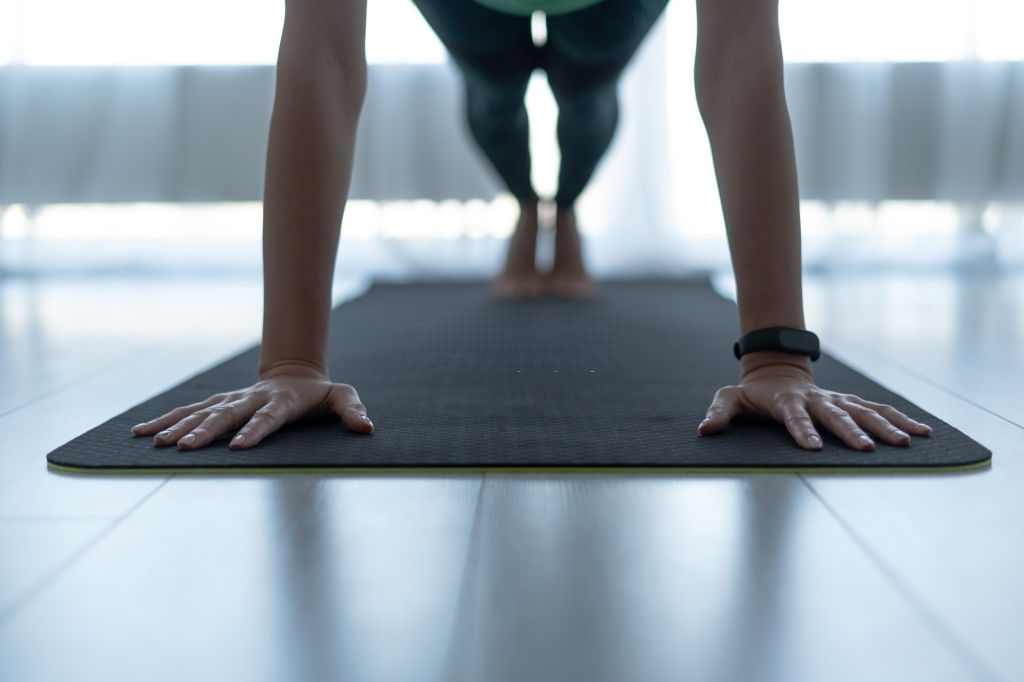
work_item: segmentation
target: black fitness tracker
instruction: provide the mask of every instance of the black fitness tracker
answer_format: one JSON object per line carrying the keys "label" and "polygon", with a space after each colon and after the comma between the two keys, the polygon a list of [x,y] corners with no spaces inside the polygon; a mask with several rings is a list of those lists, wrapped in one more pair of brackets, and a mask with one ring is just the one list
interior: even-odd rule
{"label": "black fitness tracker", "polygon": [[786,327],[772,327],[752,331],[744,335],[735,343],[733,348],[734,354],[737,359],[748,353],[760,351],[772,351],[807,356],[813,361],[817,361],[820,356],[820,343],[818,338],[814,333],[804,330]]}

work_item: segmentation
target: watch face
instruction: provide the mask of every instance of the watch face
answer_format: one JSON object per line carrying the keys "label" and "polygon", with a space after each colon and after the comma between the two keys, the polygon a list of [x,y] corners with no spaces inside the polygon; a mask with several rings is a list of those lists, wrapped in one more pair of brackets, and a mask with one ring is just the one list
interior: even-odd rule
{"label": "watch face", "polygon": [[795,330],[784,329],[779,331],[779,340],[783,347],[802,353],[812,354],[818,351],[819,346],[816,337],[811,333]]}

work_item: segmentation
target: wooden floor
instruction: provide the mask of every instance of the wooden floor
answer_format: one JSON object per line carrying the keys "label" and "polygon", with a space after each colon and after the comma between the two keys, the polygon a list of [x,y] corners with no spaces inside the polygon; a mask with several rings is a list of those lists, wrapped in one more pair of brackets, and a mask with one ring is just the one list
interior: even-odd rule
{"label": "wooden floor", "polygon": [[[0,678],[3,682],[308,680],[387,681],[861,681],[1024,680],[1024,287],[1024,275],[946,273],[915,275],[853,274],[807,278],[807,316],[829,351],[993,449],[992,468],[974,473],[927,475],[772,475],[716,476],[506,475],[414,476],[78,477],[47,472],[44,457],[48,450],[256,340],[260,295],[256,280],[126,276],[0,279]],[[353,295],[359,284],[342,282],[337,296]]]}

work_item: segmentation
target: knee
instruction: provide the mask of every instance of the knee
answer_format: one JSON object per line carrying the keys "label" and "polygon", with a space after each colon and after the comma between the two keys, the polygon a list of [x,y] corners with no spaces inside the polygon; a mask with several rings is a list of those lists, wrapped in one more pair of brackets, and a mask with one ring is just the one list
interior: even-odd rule
{"label": "knee", "polygon": [[559,116],[559,127],[563,135],[575,133],[579,135],[591,137],[596,136],[601,137],[609,135],[614,131],[618,123],[619,107],[617,88],[613,87],[597,88],[558,98]]}
{"label": "knee", "polygon": [[526,115],[524,99],[525,95],[525,84],[493,82],[481,82],[478,78],[467,77],[465,95],[466,113],[471,128],[477,133],[503,128],[520,123],[522,118]]}

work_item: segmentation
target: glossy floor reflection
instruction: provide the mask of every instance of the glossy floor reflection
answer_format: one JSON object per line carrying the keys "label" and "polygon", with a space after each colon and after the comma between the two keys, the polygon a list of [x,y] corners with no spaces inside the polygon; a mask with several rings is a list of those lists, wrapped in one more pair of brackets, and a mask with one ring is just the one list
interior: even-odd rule
{"label": "glossy floor reflection", "polygon": [[1015,422],[1024,426],[1024,391],[1019,390],[1024,372],[1024,273],[1006,274],[983,272],[953,277],[937,273],[908,276],[840,276],[813,278],[808,288],[807,303],[808,324],[821,330],[829,337],[902,365],[905,369]]}
{"label": "glossy floor reflection", "polygon": [[[1024,549],[1017,539],[1024,524],[1024,409],[1018,388],[1024,376],[1024,276],[949,272],[924,275],[858,274],[807,277],[807,317],[828,350],[993,448],[992,468],[969,474],[872,476],[752,476],[464,475],[458,476],[74,477],[46,472],[45,452],[118,412],[255,341],[259,325],[259,281],[250,275],[223,278],[115,276],[0,280],[0,680],[350,680],[356,681],[567,680],[1015,680],[1024,676],[1019,640],[1024,627]],[[339,282],[337,299],[357,294],[362,282]]]}

